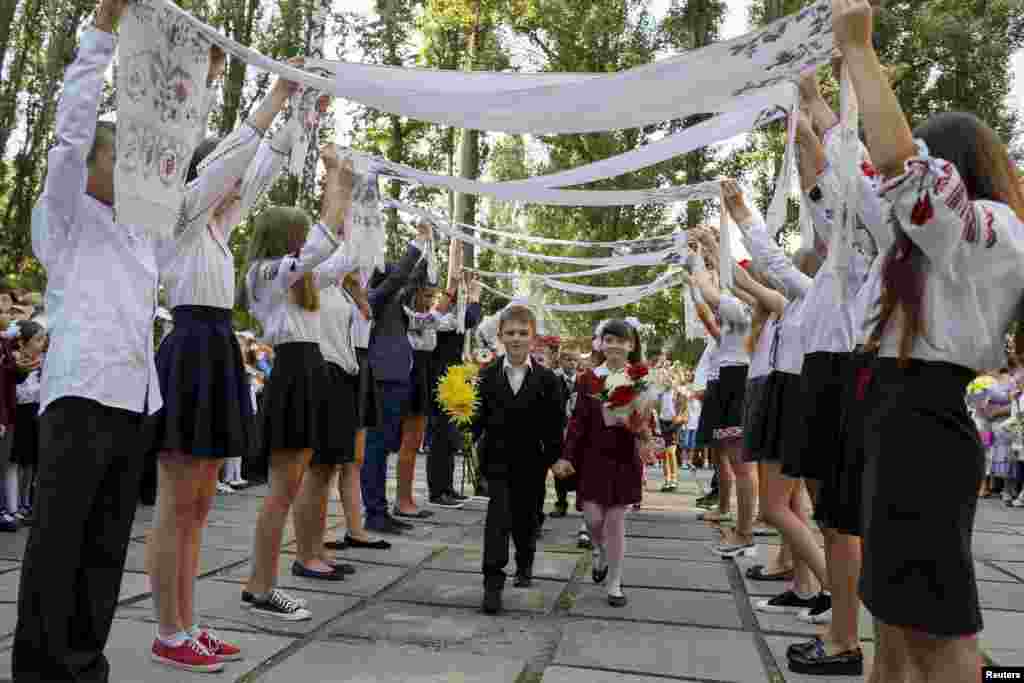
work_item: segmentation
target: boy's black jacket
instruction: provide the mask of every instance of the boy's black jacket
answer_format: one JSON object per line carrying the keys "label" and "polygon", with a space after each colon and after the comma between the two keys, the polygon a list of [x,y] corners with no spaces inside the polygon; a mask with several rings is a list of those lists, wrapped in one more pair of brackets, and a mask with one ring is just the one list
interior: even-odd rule
{"label": "boy's black jacket", "polygon": [[509,478],[521,473],[528,476],[547,469],[561,457],[565,414],[563,399],[564,389],[562,382],[551,370],[534,363],[529,371],[518,394],[513,394],[504,369],[504,356],[500,356],[481,371],[478,387],[480,405],[472,426],[475,439],[479,440],[480,471],[487,478]]}

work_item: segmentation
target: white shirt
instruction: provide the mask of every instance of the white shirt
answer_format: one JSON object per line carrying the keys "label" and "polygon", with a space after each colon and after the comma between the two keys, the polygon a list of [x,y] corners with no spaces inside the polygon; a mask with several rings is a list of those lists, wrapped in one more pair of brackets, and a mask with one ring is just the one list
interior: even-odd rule
{"label": "white shirt", "polygon": [[41,369],[35,369],[28,374],[22,382],[16,385],[16,401],[17,405],[39,403],[41,385]]}
{"label": "white shirt", "polygon": [[717,373],[715,377],[710,377],[710,368],[713,361],[714,354],[717,344],[713,337],[708,335],[705,347],[694,372],[694,381],[693,386],[694,390],[705,390],[708,382],[717,379]]}
{"label": "white shirt", "polygon": [[687,425],[687,430],[694,430],[698,429],[702,406],[702,401],[692,395],[688,402]]}
{"label": "white shirt", "polygon": [[[158,253],[162,282],[167,291],[169,308],[184,305],[198,305],[231,310],[235,303],[235,277],[234,258],[229,246],[232,231],[271,185],[284,166],[292,147],[290,126],[283,126],[272,142],[262,141],[263,132],[246,123],[222,141],[212,153],[203,161],[199,175],[186,189],[185,200],[171,239],[159,244]],[[215,221],[212,216],[214,209],[227,192],[231,192],[241,178],[240,203],[234,210]]]}
{"label": "white shirt", "polygon": [[[910,354],[915,359],[947,362],[977,371],[1000,366],[1005,360],[1004,335],[1019,308],[1024,288],[1024,225],[1007,204],[984,200],[971,201],[958,171],[952,163],[929,156],[926,146],[918,140],[919,156],[908,161],[906,173],[885,183],[882,193],[892,202],[892,216],[926,257],[923,261],[925,282],[923,303],[924,333],[916,339]],[[897,358],[900,333],[899,319],[890,319],[882,338],[879,356]],[[910,219],[914,208],[926,193],[934,209],[931,218],[919,226]]]}
{"label": "white shirt", "polygon": [[359,369],[352,341],[351,333],[353,316],[360,316],[349,294],[340,285],[334,284],[323,289],[320,294],[321,332],[320,347],[325,360],[339,366],[349,375],[358,374]]}
{"label": "white shirt", "polygon": [[[404,307],[407,318],[407,337],[411,347],[415,351],[435,351],[437,344],[437,333],[440,328],[442,317],[435,311],[431,311],[425,314],[418,314],[410,308]],[[454,321],[454,317],[450,320]]]}
{"label": "white shirt", "polygon": [[251,266],[247,275],[247,288],[250,295],[250,310],[263,327],[265,342],[272,345],[296,342],[321,343],[321,311],[309,311],[294,302],[290,294],[292,285],[299,281],[306,272],[312,271],[315,285],[321,290],[355,268],[350,252],[344,244],[340,245],[324,224],[317,223],[311,230],[298,258],[287,256],[279,259],[260,261]]}
{"label": "white shirt", "polygon": [[367,350],[372,329],[372,318],[364,318],[361,312],[357,309],[355,313],[352,317],[351,332],[354,347],[358,349]]}
{"label": "white shirt", "polygon": [[50,345],[43,374],[40,401],[41,414],[57,398],[72,396],[92,400],[106,406],[139,413],[155,413],[163,406],[153,358],[153,323],[157,306],[158,273],[153,236],[141,226],[122,225],[115,220],[113,209],[85,194],[88,172],[86,160],[95,136],[97,114],[105,76],[115,50],[114,36],[91,28],[81,38],[75,62],[65,71],[64,90],[57,107],[56,144],[49,152],[46,184],[32,215],[32,249],[48,273],[46,308],[50,324]]}
{"label": "white shirt", "polygon": [[751,312],[749,307],[738,299],[728,294],[721,294],[718,310],[721,323],[721,336],[720,343],[716,356],[717,365],[719,369],[723,367],[749,365],[750,355],[746,348],[746,341],[751,329]]}
{"label": "white shirt", "polygon": [[662,421],[671,421],[676,417],[675,404],[675,395],[673,390],[670,389],[663,392],[660,399],[659,419]]}
{"label": "white shirt", "polygon": [[507,355],[504,357],[503,368],[508,380],[514,395],[518,394],[525,380],[526,375],[532,368],[532,360],[528,354],[524,364],[517,366],[511,364]]}

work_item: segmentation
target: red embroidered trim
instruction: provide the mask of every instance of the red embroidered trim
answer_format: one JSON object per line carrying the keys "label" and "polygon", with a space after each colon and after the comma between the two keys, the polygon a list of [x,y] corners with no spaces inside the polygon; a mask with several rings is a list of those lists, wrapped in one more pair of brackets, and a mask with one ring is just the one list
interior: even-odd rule
{"label": "red embroidered trim", "polygon": [[726,428],[715,428],[713,431],[713,440],[723,440],[733,438],[742,438],[743,434],[743,427],[728,427]]}
{"label": "red embroidered trim", "polygon": [[992,248],[997,242],[997,235],[994,229],[994,215],[991,210],[984,206],[983,209],[985,216],[984,220],[985,224],[985,248]]}

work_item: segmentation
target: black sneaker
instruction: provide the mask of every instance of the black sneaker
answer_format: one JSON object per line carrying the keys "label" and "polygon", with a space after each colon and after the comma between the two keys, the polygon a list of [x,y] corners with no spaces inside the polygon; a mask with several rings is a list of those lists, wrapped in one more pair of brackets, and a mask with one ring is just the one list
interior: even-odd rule
{"label": "black sneaker", "polygon": [[[243,591],[241,598],[241,608],[246,609],[251,608],[255,601],[255,596],[250,591]],[[295,597],[285,593],[284,595],[301,607],[305,608],[308,607],[308,602],[304,599]]]}
{"label": "black sneaker", "polygon": [[794,672],[812,675],[829,676],[863,676],[863,654],[860,648],[849,650],[833,655],[828,655],[825,650],[823,641],[818,640],[812,650],[802,653],[798,653],[789,658],[788,669]]}
{"label": "black sneaker", "polygon": [[5,532],[10,533],[17,532],[20,526],[16,518],[10,514],[5,512],[0,515],[0,532]]}
{"label": "black sneaker", "polygon": [[499,614],[502,610],[502,591],[489,589],[485,591],[482,605],[482,609],[485,614],[494,615]]}
{"label": "black sneaker", "polygon": [[[294,599],[281,591],[275,589],[271,591],[265,600],[259,600],[250,594],[249,610],[254,613],[266,616],[272,616],[289,622],[307,620],[311,619],[311,612]],[[242,599],[245,601],[245,594]]]}
{"label": "black sneaker", "polygon": [[830,595],[823,592],[816,596],[814,606],[805,612],[798,614],[797,619],[808,623],[819,624],[826,624],[831,622],[832,618],[832,601]]}
{"label": "black sneaker", "polygon": [[452,509],[460,509],[464,507],[464,503],[455,499],[451,495],[447,493],[437,497],[431,497],[429,500],[430,505]]}
{"label": "black sneaker", "polygon": [[458,502],[463,502],[469,499],[471,497],[462,495],[454,491],[449,491],[448,494],[450,497]]}
{"label": "black sneaker", "polygon": [[793,590],[788,590],[768,600],[759,601],[756,606],[756,609],[761,612],[777,614],[796,614],[813,608],[818,604],[817,595],[810,598],[801,598]]}

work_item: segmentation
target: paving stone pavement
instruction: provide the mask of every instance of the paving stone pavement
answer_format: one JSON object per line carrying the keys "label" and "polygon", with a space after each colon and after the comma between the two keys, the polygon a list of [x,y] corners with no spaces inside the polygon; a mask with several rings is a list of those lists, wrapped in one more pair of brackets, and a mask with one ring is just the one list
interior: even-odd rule
{"label": "paving stone pavement", "polygon": [[[308,600],[315,618],[308,622],[286,623],[255,616],[238,606],[241,584],[248,575],[253,527],[265,486],[217,497],[203,544],[196,603],[203,622],[243,647],[247,659],[229,664],[224,675],[192,674],[153,666],[147,655],[155,630],[148,576],[142,573],[145,544],[153,510],[139,508],[118,610],[107,652],[112,665],[112,680],[133,683],[190,683],[194,681],[392,683],[650,683],[663,681],[808,683],[821,680],[788,672],[784,648],[816,630],[790,617],[756,613],[755,603],[782,590],[783,584],[751,581],[743,576],[748,565],[765,562],[778,550],[778,538],[762,538],[758,558],[723,562],[709,553],[719,530],[698,520],[694,502],[709,474],[685,472],[678,492],[660,493],[660,475],[651,470],[642,509],[628,513],[624,589],[631,601],[624,609],[611,608],[590,578],[590,554],[575,547],[580,515],[546,520],[532,588],[505,590],[506,614],[493,618],[478,611],[482,588],[479,572],[486,501],[473,498],[460,510],[440,510],[409,534],[390,538],[395,547],[386,551],[345,549],[336,555],[357,567],[355,575],[335,584],[293,577],[294,539],[289,524],[280,566],[280,586]],[[1024,666],[1024,509],[1007,509],[993,499],[980,503],[975,540],[976,568],[986,627],[982,639],[987,653],[999,664]],[[0,683],[8,677],[21,559],[28,531],[0,535]],[[329,505],[329,535],[344,535],[344,517],[337,500]],[[861,639],[870,664],[873,634],[866,610],[861,619]],[[417,497],[426,502],[422,456],[417,471]],[[554,500],[549,481],[548,510]]]}

